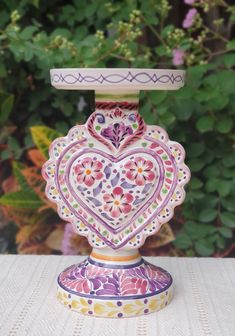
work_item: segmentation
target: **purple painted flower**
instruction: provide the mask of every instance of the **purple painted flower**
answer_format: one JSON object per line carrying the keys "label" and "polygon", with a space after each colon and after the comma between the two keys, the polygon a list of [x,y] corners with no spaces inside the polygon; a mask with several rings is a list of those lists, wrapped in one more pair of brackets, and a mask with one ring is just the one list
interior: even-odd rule
{"label": "purple painted flower", "polygon": [[62,242],[61,248],[63,256],[64,255],[76,255],[77,253],[72,246],[71,241],[71,239],[74,233],[72,224],[71,223],[67,223],[65,226],[64,233],[63,237]]}
{"label": "purple painted flower", "polygon": [[105,138],[111,140],[112,143],[115,148],[119,148],[120,144],[124,139],[124,138],[133,133],[132,128],[129,126],[127,126],[122,122],[119,123],[111,124],[106,128],[101,131],[101,135]]}
{"label": "purple painted flower", "polygon": [[189,5],[193,5],[197,0],[184,0],[184,3]]}
{"label": "purple painted flower", "polygon": [[184,64],[185,52],[181,49],[174,49],[173,52],[173,57],[172,61],[175,66],[181,65]]}
{"label": "purple painted flower", "polygon": [[183,28],[189,28],[194,24],[195,18],[198,12],[195,8],[191,8],[193,9],[190,9],[186,15],[186,16],[183,22]]}

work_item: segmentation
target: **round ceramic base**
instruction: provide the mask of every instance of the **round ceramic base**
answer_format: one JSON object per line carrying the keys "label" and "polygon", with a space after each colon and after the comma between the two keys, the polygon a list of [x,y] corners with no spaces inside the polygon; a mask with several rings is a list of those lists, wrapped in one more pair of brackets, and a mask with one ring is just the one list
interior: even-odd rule
{"label": "round ceramic base", "polygon": [[70,266],[60,274],[57,281],[58,285],[57,293],[57,297],[62,304],[68,308],[86,315],[101,317],[119,318],[137,316],[151,313],[159,310],[165,307],[171,301],[173,293],[172,277],[168,272],[141,259],[135,264],[122,265],[98,262],[89,257],[82,263]]}

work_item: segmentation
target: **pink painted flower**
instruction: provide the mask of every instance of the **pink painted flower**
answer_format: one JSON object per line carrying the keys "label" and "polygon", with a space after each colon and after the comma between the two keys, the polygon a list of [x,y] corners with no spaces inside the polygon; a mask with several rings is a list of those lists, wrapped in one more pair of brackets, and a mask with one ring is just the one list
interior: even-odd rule
{"label": "pink painted flower", "polygon": [[184,64],[185,52],[181,49],[174,49],[173,52],[173,58],[172,60],[173,64],[177,66],[180,65]]}
{"label": "pink painted flower", "polygon": [[189,28],[194,24],[195,18],[198,12],[195,8],[191,8],[193,9],[190,9],[186,15],[186,16],[183,22],[183,28]]}
{"label": "pink painted flower", "polygon": [[145,160],[144,158],[138,157],[135,160],[127,162],[124,167],[128,170],[126,174],[126,176],[129,180],[134,181],[138,186],[143,185],[147,182],[152,182],[155,177],[155,173],[152,171],[153,167],[153,163],[149,160]]}
{"label": "pink painted flower", "polygon": [[130,212],[132,208],[131,204],[133,200],[133,196],[129,193],[124,193],[123,189],[120,187],[115,187],[112,193],[110,194],[106,193],[103,197],[104,201],[105,201],[104,210],[110,212],[110,215],[115,218],[119,217],[123,212],[125,214]]}
{"label": "pink painted flower", "polygon": [[184,3],[189,5],[193,5],[197,0],[184,0]]}
{"label": "pink painted flower", "polygon": [[95,180],[99,180],[103,177],[103,173],[99,170],[101,170],[103,166],[101,162],[96,160],[97,161],[95,161],[90,158],[85,158],[80,163],[75,166],[74,170],[77,176],[76,176],[78,184],[79,183],[84,183],[88,186],[92,186],[94,184]]}

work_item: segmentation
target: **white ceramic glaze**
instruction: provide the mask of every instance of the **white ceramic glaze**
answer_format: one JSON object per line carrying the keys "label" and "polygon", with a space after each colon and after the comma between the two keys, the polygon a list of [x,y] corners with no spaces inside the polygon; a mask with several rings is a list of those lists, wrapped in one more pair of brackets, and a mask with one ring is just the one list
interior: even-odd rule
{"label": "white ceramic glaze", "polygon": [[175,207],[183,202],[185,195],[184,187],[190,177],[189,169],[184,163],[185,152],[182,146],[178,143],[170,140],[165,130],[158,126],[148,126],[138,112],[138,100],[139,90],[159,90],[163,89],[176,90],[184,84],[184,71],[177,70],[123,69],[51,69],[52,85],[60,89],[96,89],[96,108],[85,124],[73,127],[66,136],[55,140],[50,147],[50,159],[43,165],[43,175],[47,182],[46,193],[49,199],[57,204],[58,212],[61,218],[72,224],[76,233],[87,237],[93,249],[91,256],[79,265],[74,265],[63,271],[58,278],[58,298],[66,306],[81,313],[95,316],[120,317],[137,316],[159,310],[170,302],[173,292],[171,276],[168,272],[143,260],[137,251],[147,237],[158,232],[162,225],[172,218]]}
{"label": "white ceramic glaze", "polygon": [[65,69],[50,69],[51,83],[56,89],[87,90],[102,90],[108,92],[112,92],[117,89],[126,91],[139,90],[176,90],[184,85],[185,71],[181,70],[161,69],[135,69],[131,68],[129,69],[107,68],[101,69],[95,68],[96,69],[83,68]]}

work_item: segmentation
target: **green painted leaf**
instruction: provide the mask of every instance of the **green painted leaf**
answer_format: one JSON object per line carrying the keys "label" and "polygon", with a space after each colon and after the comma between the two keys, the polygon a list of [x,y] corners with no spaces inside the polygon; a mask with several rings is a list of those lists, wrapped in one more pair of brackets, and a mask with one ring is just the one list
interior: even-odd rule
{"label": "green painted leaf", "polygon": [[36,209],[40,208],[43,204],[42,200],[34,193],[33,192],[17,191],[18,192],[7,193],[9,194],[4,194],[0,199],[0,204],[4,205],[13,206],[11,207],[21,208]]}
{"label": "green painted leaf", "polygon": [[223,224],[228,227],[231,228],[235,228],[235,214],[234,214],[227,212],[223,212],[220,214],[220,218]]}
{"label": "green painted leaf", "polygon": [[63,136],[62,134],[55,130],[45,126],[34,126],[30,128],[33,140],[33,141],[36,146],[46,159],[48,159],[49,158],[48,153],[49,147],[51,143],[55,138]]}

